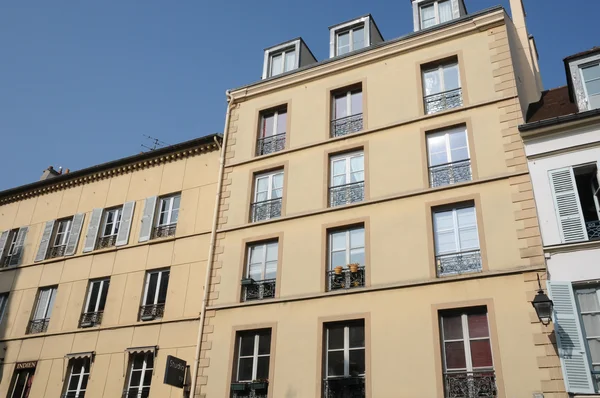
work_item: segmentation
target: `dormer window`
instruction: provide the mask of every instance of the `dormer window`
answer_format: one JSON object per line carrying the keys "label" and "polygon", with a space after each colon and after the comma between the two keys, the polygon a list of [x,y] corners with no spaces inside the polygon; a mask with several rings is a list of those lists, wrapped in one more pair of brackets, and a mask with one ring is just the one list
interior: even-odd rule
{"label": "dormer window", "polygon": [[600,108],[600,63],[594,63],[590,64],[584,65],[580,67],[582,78],[584,88],[587,99],[588,105],[588,110],[596,109]]}
{"label": "dormer window", "polygon": [[453,19],[452,5],[451,0],[441,0],[425,4],[420,7],[420,12],[421,30],[441,23],[447,22]]}
{"label": "dormer window", "polygon": [[372,45],[384,41],[371,15],[365,15],[365,16],[341,23],[330,27],[330,57],[340,56]]}
{"label": "dormer window", "polygon": [[366,42],[364,25],[362,24],[353,28],[336,33],[336,55],[342,55],[349,52],[360,49],[365,47]]}
{"label": "dormer window", "polygon": [[279,74],[293,70],[296,66],[296,54],[295,47],[291,47],[284,50],[274,54],[270,55],[269,66],[269,77],[279,75]]}
{"label": "dormer window", "polygon": [[264,50],[264,61],[262,78],[264,79],[277,76],[286,73],[307,65],[318,62],[301,38],[299,38],[268,48]]}

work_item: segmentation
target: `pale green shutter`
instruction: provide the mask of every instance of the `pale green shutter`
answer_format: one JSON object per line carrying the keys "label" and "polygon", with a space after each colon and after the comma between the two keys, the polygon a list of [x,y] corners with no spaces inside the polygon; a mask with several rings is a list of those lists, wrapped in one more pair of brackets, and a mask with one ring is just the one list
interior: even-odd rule
{"label": "pale green shutter", "polygon": [[553,195],[554,201],[562,242],[566,243],[582,241],[588,240],[585,221],[584,220],[573,171],[571,167],[559,169],[549,171],[549,177]]}
{"label": "pale green shutter", "polygon": [[554,314],[553,318],[558,348],[558,352],[561,362],[564,379],[567,392],[574,393],[591,394],[595,392],[591,376],[590,368],[586,351],[586,347],[580,323],[579,316],[571,283],[570,282],[548,281],[547,285],[549,293],[554,305]]}
{"label": "pale green shutter", "polygon": [[2,259],[4,250],[7,243],[8,238],[10,233],[10,231],[5,231],[0,234],[0,260]]}
{"label": "pale green shutter", "polygon": [[83,252],[85,253],[93,251],[95,247],[99,229],[102,217],[103,212],[103,208],[97,208],[93,209],[85,238]]}
{"label": "pale green shutter", "polygon": [[38,251],[34,260],[36,262],[42,261],[45,259],[50,241],[53,232],[55,221],[53,220],[45,223],[45,225],[43,233]]}
{"label": "pale green shutter", "polygon": [[16,239],[15,250],[13,254],[10,259],[9,266],[16,266],[20,264],[24,248],[25,239],[28,232],[28,227],[21,227],[18,231]]}
{"label": "pale green shutter", "polygon": [[135,201],[131,201],[124,204],[122,210],[122,214],[118,234],[117,232],[116,247],[120,246],[127,245],[131,227],[135,205]]}
{"label": "pale green shutter", "polygon": [[74,216],[73,219],[70,232],[66,246],[65,253],[66,256],[75,254],[80,236],[84,220],[85,213],[79,213]]}
{"label": "pale green shutter", "polygon": [[144,242],[149,240],[151,235],[154,221],[154,217],[157,200],[157,196],[153,196],[146,199],[141,222],[140,234],[138,242]]}

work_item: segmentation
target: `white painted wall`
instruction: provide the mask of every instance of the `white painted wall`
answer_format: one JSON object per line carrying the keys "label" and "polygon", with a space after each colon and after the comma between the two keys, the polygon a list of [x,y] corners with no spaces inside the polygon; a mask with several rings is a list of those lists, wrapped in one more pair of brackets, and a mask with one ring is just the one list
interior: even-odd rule
{"label": "white painted wall", "polygon": [[600,279],[600,247],[595,248],[588,248],[577,251],[554,253],[547,260],[547,265],[550,280],[561,281],[569,281],[574,282],[594,280]]}

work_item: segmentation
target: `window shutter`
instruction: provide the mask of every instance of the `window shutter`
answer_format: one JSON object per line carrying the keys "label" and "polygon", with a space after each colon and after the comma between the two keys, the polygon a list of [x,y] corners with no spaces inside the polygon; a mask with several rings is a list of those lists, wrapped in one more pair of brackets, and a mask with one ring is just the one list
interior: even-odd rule
{"label": "window shutter", "polygon": [[80,236],[84,220],[85,214],[83,213],[78,213],[73,218],[72,224],[65,251],[65,256],[71,255],[75,254]]}
{"label": "window shutter", "polygon": [[7,242],[10,231],[5,231],[0,234],[0,259],[2,259],[4,250]]}
{"label": "window shutter", "polygon": [[587,233],[579,199],[573,171],[571,167],[560,169],[549,171],[549,176],[555,204],[555,208],[560,228],[561,235],[563,243],[583,241],[588,239]]}
{"label": "window shutter", "polygon": [[558,352],[561,362],[567,392],[574,393],[590,394],[594,393],[594,388],[592,380],[581,327],[572,287],[570,282],[548,281],[547,284],[549,294],[554,304],[554,324],[558,348]]}
{"label": "window shutter", "polygon": [[127,245],[130,232],[131,226],[135,205],[135,201],[131,201],[124,204],[123,206],[121,220],[118,233],[117,232],[116,246],[122,246]]}
{"label": "window shutter", "polygon": [[34,260],[36,262],[42,261],[45,259],[50,241],[52,234],[54,228],[55,220],[46,222],[38,251]]}
{"label": "window shutter", "polygon": [[96,243],[103,212],[103,209],[97,208],[93,209],[85,238],[84,246],[83,251],[85,253],[93,251],[95,247]]}
{"label": "window shutter", "polygon": [[15,266],[19,265],[21,260],[25,241],[28,230],[28,227],[21,227],[18,231],[16,241],[14,254],[13,254],[9,263],[9,266]]}
{"label": "window shutter", "polygon": [[157,196],[153,196],[146,199],[141,222],[141,227],[140,231],[139,242],[144,242],[149,240],[152,231],[154,216],[157,200]]}

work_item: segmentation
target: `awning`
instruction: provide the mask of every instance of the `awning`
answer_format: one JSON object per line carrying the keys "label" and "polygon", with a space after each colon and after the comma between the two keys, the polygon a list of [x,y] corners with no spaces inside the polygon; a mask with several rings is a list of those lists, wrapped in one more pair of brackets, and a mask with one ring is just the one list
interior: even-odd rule
{"label": "awning", "polygon": [[[141,347],[133,347],[125,349],[125,353],[127,353],[130,355],[151,353],[153,356],[155,360],[156,358],[156,351],[158,350],[158,346],[143,346]],[[125,378],[126,374],[127,358],[124,358],[123,365],[123,375]],[[153,369],[153,375],[154,373],[154,367]]]}
{"label": "awning", "polygon": [[89,352],[72,353],[65,355],[66,360],[67,359],[79,359],[88,358],[92,359],[94,357],[95,353],[95,351],[91,351]]}

